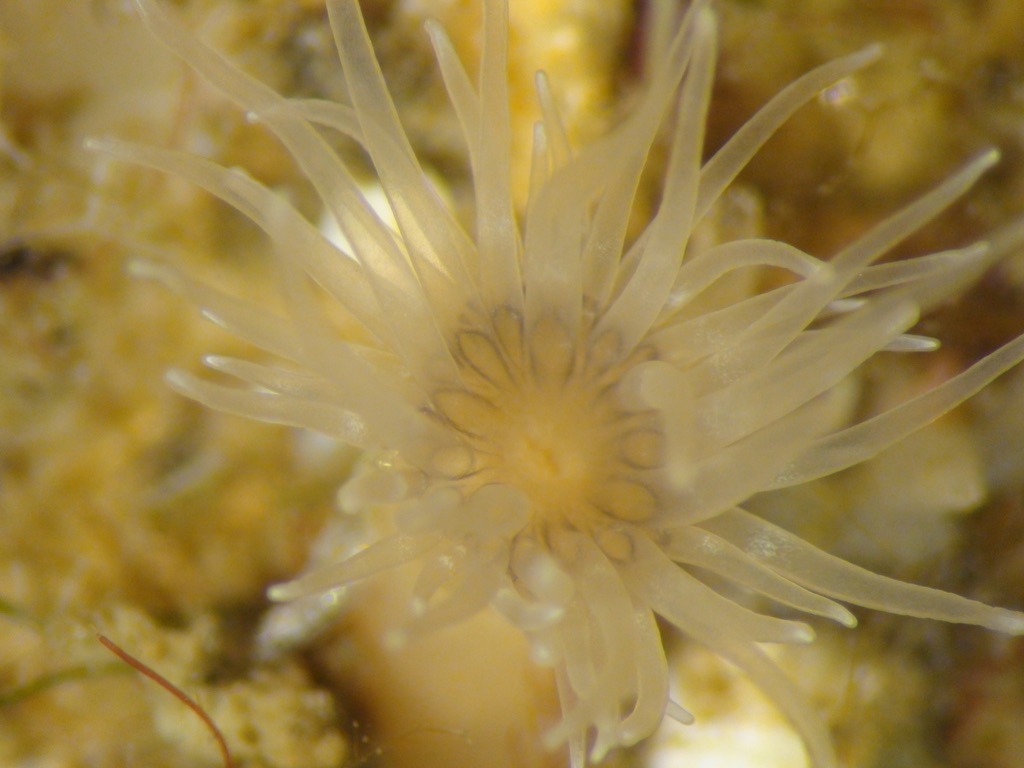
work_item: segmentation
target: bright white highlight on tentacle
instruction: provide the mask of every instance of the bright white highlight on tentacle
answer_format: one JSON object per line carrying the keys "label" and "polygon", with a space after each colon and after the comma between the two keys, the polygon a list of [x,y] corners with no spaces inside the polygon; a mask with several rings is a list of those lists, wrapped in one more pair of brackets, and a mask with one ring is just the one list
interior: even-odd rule
{"label": "bright white highlight on tentacle", "polygon": [[[327,0],[351,104],[285,99],[242,72],[170,19],[155,0],[134,0],[153,35],[279,138],[316,189],[340,239],[327,237],[279,196],[245,174],[187,154],[105,140],[90,143],[97,150],[188,179],[243,212],[273,240],[282,265],[282,310],[275,313],[191,279],[164,265],[136,264],[135,272],[164,281],[226,329],[282,359],[274,365],[210,355],[205,364],[240,383],[233,387],[178,371],[168,375],[172,387],[216,409],[320,431],[368,452],[368,463],[340,493],[347,514],[372,509],[390,515],[393,532],[346,558],[313,563],[304,574],[269,591],[274,601],[310,598],[410,563],[419,564],[406,624],[389,635],[391,642],[453,624],[491,605],[530,638],[535,661],[555,669],[564,718],[546,736],[550,748],[567,744],[574,768],[650,734],[666,715],[688,724],[693,716],[669,698],[668,670],[655,615],[741,668],[767,693],[798,731],[816,768],[836,768],[829,736],[812,708],[757,644],[812,642],[812,625],[742,606],[700,579],[708,571],[774,604],[853,627],[857,620],[840,602],[1024,635],[1024,614],[882,577],[844,562],[743,510],[752,495],[812,480],[863,462],[938,417],[1024,358],[1024,339],[1018,339],[928,392],[862,423],[848,424],[836,405],[844,380],[877,352],[930,352],[938,341],[910,333],[922,313],[975,279],[989,263],[1024,241],[1024,226],[1010,228],[984,243],[879,266],[875,262],[963,195],[999,157],[990,150],[826,260],[766,238],[702,245],[690,236],[744,166],[789,116],[828,87],[879,58],[877,45],[816,68],[781,91],[707,162],[701,159],[717,54],[717,21],[708,0],[694,0],[673,35],[667,35],[634,111],[606,136],[588,147],[572,147],[545,76],[536,78],[541,117],[535,128],[529,197],[522,231],[511,199],[506,0],[484,0],[483,55],[474,83],[439,24],[426,26],[464,140],[474,180],[475,220],[466,230],[437,193],[402,130],[355,0]],[[653,144],[664,133],[669,144],[660,207],[634,242],[627,237],[633,202]],[[382,198],[372,202],[321,133],[338,130],[362,146],[376,168]],[[707,294],[741,267],[776,271],[772,288],[708,307]],[[320,308],[326,299],[360,331],[359,342],[341,334]]]}

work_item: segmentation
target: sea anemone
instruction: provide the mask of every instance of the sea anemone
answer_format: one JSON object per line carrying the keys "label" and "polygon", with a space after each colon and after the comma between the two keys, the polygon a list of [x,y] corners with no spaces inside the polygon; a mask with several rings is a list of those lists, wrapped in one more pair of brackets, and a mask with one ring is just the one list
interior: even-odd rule
{"label": "sea anemone", "polygon": [[[345,244],[336,244],[281,197],[243,173],[191,155],[110,141],[93,144],[116,156],[189,179],[242,211],[270,235],[280,259],[285,313],[278,314],[157,265],[143,267],[190,298],[221,326],[282,359],[276,366],[213,355],[206,364],[247,384],[239,388],[173,371],[169,380],[179,391],[213,408],[317,431],[364,450],[369,460],[345,490],[348,505],[391,517],[393,531],[347,558],[321,565],[269,592],[276,602],[316,595],[410,562],[420,564],[407,623],[397,637],[449,625],[491,606],[529,637],[535,660],[554,669],[564,717],[546,736],[550,748],[566,743],[575,767],[650,735],[666,714],[686,723],[693,718],[669,697],[669,674],[656,616],[743,670],[766,692],[799,732],[816,768],[833,768],[837,762],[824,725],[759,643],[809,643],[815,635],[808,624],[753,611],[702,579],[707,572],[787,607],[853,626],[856,620],[837,600],[889,612],[1024,633],[1024,614],[884,577],[834,557],[742,508],[753,495],[808,482],[861,463],[953,408],[1024,357],[1021,337],[925,394],[853,425],[838,403],[846,377],[879,351],[928,351],[935,342],[908,333],[923,312],[977,277],[993,256],[1021,238],[1016,230],[961,249],[878,265],[874,262],[954,202],[998,159],[985,151],[927,194],[872,228],[825,262],[777,240],[746,239],[709,245],[691,235],[748,161],[791,114],[821,91],[879,57],[877,46],[820,66],[782,90],[705,163],[704,132],[716,57],[716,19],[707,2],[694,1],[665,47],[634,110],[607,136],[580,150],[571,146],[544,78],[537,78],[542,119],[536,124],[528,204],[520,223],[511,194],[506,0],[485,0],[479,82],[473,83],[438,24],[426,26],[468,150],[475,192],[475,223],[468,233],[432,186],[401,127],[355,0],[327,0],[351,104],[286,99],[240,71],[164,15],[154,0],[134,0],[155,37],[280,139],[313,185]],[[360,144],[373,163],[395,224],[385,223],[323,134],[338,130]],[[634,198],[653,145],[667,130],[668,156],[658,208],[637,238],[628,234]],[[745,297],[710,302],[708,288],[749,266],[791,276]]]}

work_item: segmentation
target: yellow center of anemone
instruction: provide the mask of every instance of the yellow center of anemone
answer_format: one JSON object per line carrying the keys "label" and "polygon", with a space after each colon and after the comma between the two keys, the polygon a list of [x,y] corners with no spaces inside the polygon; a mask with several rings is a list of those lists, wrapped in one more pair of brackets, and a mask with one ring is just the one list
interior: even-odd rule
{"label": "yellow center of anemone", "polygon": [[619,379],[633,364],[652,355],[648,350],[638,350],[622,360],[614,333],[595,338],[587,327],[574,333],[554,316],[542,317],[527,334],[518,313],[503,307],[486,323],[457,332],[455,348],[461,376],[460,386],[440,389],[433,395],[437,414],[461,434],[472,455],[462,479],[470,492],[488,483],[505,483],[522,491],[530,501],[534,521],[568,523],[579,529],[590,529],[611,518],[632,521],[646,520],[654,513],[657,502],[650,475],[662,464],[663,442],[656,415],[649,411],[631,411],[623,406],[617,393]]}

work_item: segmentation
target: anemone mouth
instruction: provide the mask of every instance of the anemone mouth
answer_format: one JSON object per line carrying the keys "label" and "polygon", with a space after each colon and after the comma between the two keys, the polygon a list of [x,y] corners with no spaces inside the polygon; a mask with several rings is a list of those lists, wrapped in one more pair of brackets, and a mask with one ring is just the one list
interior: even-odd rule
{"label": "anemone mouth", "polygon": [[592,325],[573,334],[555,315],[545,315],[527,332],[520,313],[505,305],[485,320],[457,331],[453,345],[459,369],[460,386],[439,388],[431,397],[436,418],[460,435],[471,456],[457,478],[466,494],[492,482],[515,487],[529,499],[533,525],[541,529],[554,525],[569,525],[579,530],[594,530],[606,519],[635,522],[648,520],[657,512],[656,471],[664,462],[664,440],[656,410],[626,408],[619,393],[621,380],[638,362],[655,359],[653,347],[640,347],[624,357],[616,333],[605,330],[597,340]]}

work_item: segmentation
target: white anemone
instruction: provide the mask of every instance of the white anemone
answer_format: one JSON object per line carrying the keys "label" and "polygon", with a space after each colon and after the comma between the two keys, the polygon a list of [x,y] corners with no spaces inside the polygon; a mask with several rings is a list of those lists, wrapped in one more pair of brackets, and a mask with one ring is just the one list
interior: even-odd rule
{"label": "white anemone", "polygon": [[[582,150],[571,147],[542,78],[538,81],[543,118],[536,126],[529,202],[521,225],[511,202],[506,0],[486,0],[479,82],[472,82],[439,25],[427,28],[468,149],[475,190],[475,223],[468,233],[430,185],[398,121],[355,0],[327,0],[351,104],[285,99],[241,72],[173,22],[150,0],[135,0],[146,23],[159,40],[279,137],[313,185],[349,246],[339,248],[274,192],[245,175],[191,155],[111,142],[94,143],[112,154],[189,179],[238,208],[267,232],[290,276],[282,288],[288,312],[279,315],[161,267],[149,267],[235,334],[284,359],[279,367],[214,356],[206,362],[248,385],[234,388],[176,372],[171,381],[180,391],[216,409],[316,430],[367,451],[371,469],[351,482],[349,500],[392,515],[395,532],[343,561],[326,564],[270,592],[275,601],[315,594],[415,560],[422,564],[405,632],[449,625],[490,605],[530,637],[538,661],[555,668],[564,719],[548,734],[551,747],[568,742],[574,767],[650,735],[665,715],[691,719],[669,696],[669,674],[655,615],[744,670],[792,721],[818,768],[836,766],[827,732],[800,694],[758,645],[812,641],[808,624],[758,613],[722,595],[694,574],[708,571],[791,608],[853,626],[855,618],[835,600],[897,613],[1024,633],[1024,615],[874,574],[829,555],[741,508],[752,495],[813,480],[861,463],[943,414],[1024,357],[1020,338],[916,399],[855,425],[836,423],[833,393],[847,376],[878,351],[928,349],[931,342],[906,334],[923,311],[976,277],[1001,241],[872,267],[873,262],[960,197],[998,157],[985,152],[929,193],[871,229],[826,262],[776,240],[749,239],[708,246],[690,236],[745,164],[786,118],[820,91],[877,58],[875,47],[817,68],[784,89],[707,162],[702,162],[703,136],[716,56],[716,20],[707,2],[693,2],[632,113],[610,134]],[[647,156],[662,127],[668,125],[670,146],[659,208],[634,242],[628,242],[627,223]],[[360,143],[373,162],[397,229],[379,219],[345,165],[320,132],[338,130]],[[789,271],[791,281],[707,311],[693,309],[706,290],[733,270],[753,266]],[[343,337],[318,308],[323,293],[363,330],[358,341]]]}

